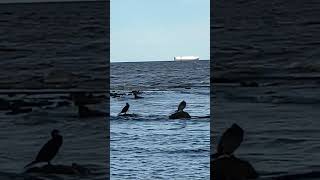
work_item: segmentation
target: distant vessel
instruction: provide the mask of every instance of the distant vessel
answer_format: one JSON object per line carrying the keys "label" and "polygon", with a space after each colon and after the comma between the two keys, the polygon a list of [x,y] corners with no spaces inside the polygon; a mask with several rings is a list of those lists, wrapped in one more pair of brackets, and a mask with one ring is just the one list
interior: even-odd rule
{"label": "distant vessel", "polygon": [[174,61],[188,61],[199,60],[199,57],[195,56],[176,56],[175,58],[174,56]]}

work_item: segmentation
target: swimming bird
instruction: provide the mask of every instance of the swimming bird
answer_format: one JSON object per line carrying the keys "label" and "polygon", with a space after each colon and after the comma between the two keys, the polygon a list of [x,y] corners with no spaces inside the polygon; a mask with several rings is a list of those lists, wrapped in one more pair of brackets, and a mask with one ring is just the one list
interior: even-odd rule
{"label": "swimming bird", "polygon": [[126,105],[119,114],[124,113],[125,115],[128,110],[130,106],[127,102]]}
{"label": "swimming bird", "polygon": [[183,110],[186,106],[186,102],[184,100],[179,104],[177,112],[182,111],[183,111]]}
{"label": "swimming bird", "polygon": [[50,162],[55,156],[58,152],[63,142],[63,138],[60,134],[59,136],[59,130],[54,129],[51,133],[52,138],[42,147],[34,161],[25,166],[25,168],[29,166],[33,165],[37,163],[43,162],[47,162],[49,166],[51,164]]}

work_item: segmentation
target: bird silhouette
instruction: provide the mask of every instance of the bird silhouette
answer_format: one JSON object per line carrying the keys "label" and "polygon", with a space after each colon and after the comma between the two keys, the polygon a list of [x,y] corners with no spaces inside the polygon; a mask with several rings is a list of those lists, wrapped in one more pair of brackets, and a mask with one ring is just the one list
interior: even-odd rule
{"label": "bird silhouette", "polygon": [[50,162],[55,156],[58,152],[63,142],[63,137],[60,135],[58,130],[54,129],[51,133],[52,138],[42,147],[37,156],[36,159],[27,165],[26,164],[25,168],[40,162],[47,162],[49,166],[51,164]]}
{"label": "bird silhouette", "polygon": [[183,111],[183,110],[186,106],[186,102],[184,100],[179,104],[177,112],[182,111]]}
{"label": "bird silhouette", "polygon": [[242,128],[236,124],[234,124],[224,132],[222,136],[218,145],[218,154],[231,154],[239,147],[243,140],[243,138],[244,132]]}
{"label": "bird silhouette", "polygon": [[126,114],[126,113],[129,109],[130,106],[127,102],[126,105],[119,114],[123,114],[122,113]]}

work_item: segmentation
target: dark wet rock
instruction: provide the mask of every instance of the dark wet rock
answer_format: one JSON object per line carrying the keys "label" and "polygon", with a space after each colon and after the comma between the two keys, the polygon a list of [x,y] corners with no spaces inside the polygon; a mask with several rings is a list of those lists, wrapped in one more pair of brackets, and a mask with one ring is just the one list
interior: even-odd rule
{"label": "dark wet rock", "polygon": [[72,104],[68,101],[61,101],[57,102],[56,108],[57,107],[69,106]]}
{"label": "dark wet rock", "polygon": [[139,90],[134,90],[132,91],[131,92],[131,93],[136,94],[141,94],[143,93]]}
{"label": "dark wet rock", "polygon": [[53,103],[54,102],[46,101],[47,100],[40,101],[36,102],[38,101],[30,102],[22,100],[14,100],[11,102],[11,106],[14,107],[36,107],[34,106],[38,107],[52,105]]}
{"label": "dark wet rock", "polygon": [[275,94],[277,92],[273,91],[269,91],[265,92],[265,94]]}
{"label": "dark wet rock", "polygon": [[33,167],[29,169],[26,170],[26,173],[39,173],[52,174],[56,174],[75,175],[86,175],[90,174],[90,170],[89,169],[79,165],[75,163],[74,162],[71,166],[65,165],[45,165],[41,167]]}
{"label": "dark wet rock", "polygon": [[126,117],[137,117],[139,115],[135,114],[120,114],[117,116]]}
{"label": "dark wet rock", "polygon": [[170,115],[169,118],[170,119],[182,119],[191,118],[191,116],[189,115],[190,114],[184,111],[179,111],[177,112],[176,112]]}
{"label": "dark wet rock", "polygon": [[110,95],[113,99],[114,98],[120,97],[126,95],[124,94],[118,93],[120,94],[116,93],[110,93]]}
{"label": "dark wet rock", "polygon": [[26,108],[14,107],[16,108],[12,108],[11,111],[6,113],[8,115],[14,115],[27,113],[32,112],[32,108]]}
{"label": "dark wet rock", "polygon": [[241,160],[233,156],[227,156],[225,157],[220,157],[212,161],[211,160],[210,166],[212,167],[210,171],[211,171],[211,176],[215,179],[244,179],[242,180],[249,179],[255,179],[259,178],[257,173],[253,167],[249,162]]}
{"label": "dark wet rock", "polygon": [[78,113],[79,117],[83,118],[94,117],[107,117],[107,113],[96,110],[92,110],[85,106],[81,105],[79,106],[78,107]]}
{"label": "dark wet rock", "polygon": [[138,93],[133,93],[134,97],[134,99],[140,99],[145,98],[140,96],[139,97]]}
{"label": "dark wet rock", "polygon": [[75,93],[71,94],[72,100],[74,101],[75,105],[83,105],[92,104],[96,104],[100,103],[105,100],[106,97],[104,95],[100,96],[93,96],[95,95],[80,92],[79,93]]}
{"label": "dark wet rock", "polygon": [[246,82],[242,81],[244,82],[240,82],[240,85],[244,87],[259,87],[259,84],[256,82]]}
{"label": "dark wet rock", "polygon": [[9,110],[10,109],[10,105],[9,101],[8,101],[4,99],[0,99],[0,110]]}

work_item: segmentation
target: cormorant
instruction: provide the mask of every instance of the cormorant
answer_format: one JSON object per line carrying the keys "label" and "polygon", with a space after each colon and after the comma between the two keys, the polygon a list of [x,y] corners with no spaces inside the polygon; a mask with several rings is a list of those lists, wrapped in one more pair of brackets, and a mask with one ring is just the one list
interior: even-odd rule
{"label": "cormorant", "polygon": [[140,99],[144,97],[138,96],[138,93],[134,91],[133,94],[135,99]]}
{"label": "cormorant", "polygon": [[51,133],[52,138],[42,147],[34,161],[25,166],[25,168],[29,166],[33,165],[37,163],[43,162],[47,162],[49,166],[51,164],[50,162],[55,156],[58,152],[63,142],[63,138],[60,134],[59,136],[59,130],[54,129]]}
{"label": "cormorant", "polygon": [[186,102],[184,100],[179,104],[177,112],[182,111],[183,111],[183,110],[186,106]]}
{"label": "cormorant", "polygon": [[130,106],[127,102],[126,105],[119,114],[124,113],[125,115],[128,110]]}
{"label": "cormorant", "polygon": [[234,124],[224,132],[221,138],[217,148],[217,154],[215,155],[216,157],[223,154],[227,154],[230,155],[239,147],[243,140],[244,132],[242,128],[236,124]]}

